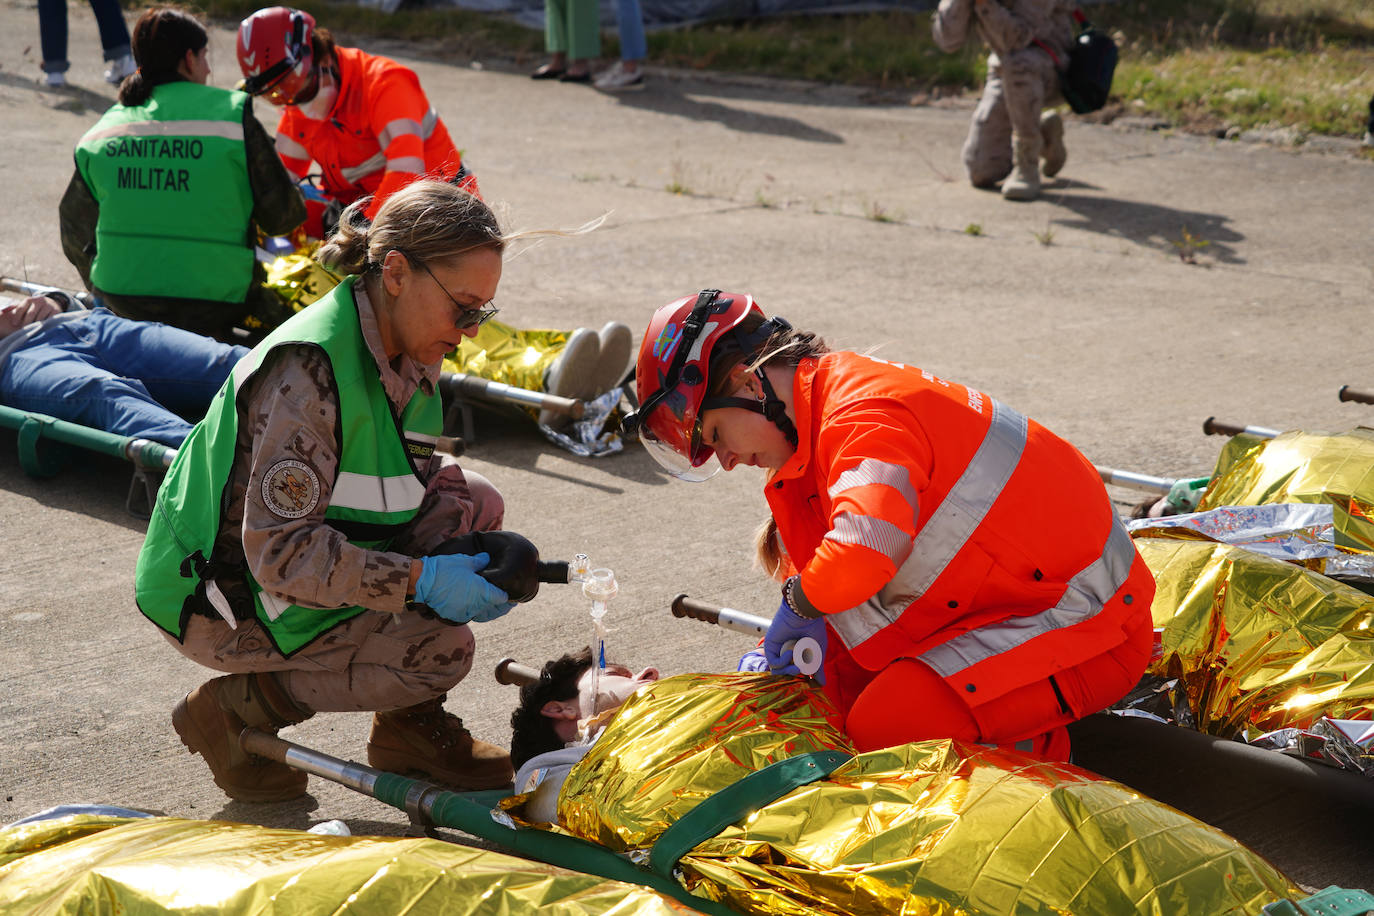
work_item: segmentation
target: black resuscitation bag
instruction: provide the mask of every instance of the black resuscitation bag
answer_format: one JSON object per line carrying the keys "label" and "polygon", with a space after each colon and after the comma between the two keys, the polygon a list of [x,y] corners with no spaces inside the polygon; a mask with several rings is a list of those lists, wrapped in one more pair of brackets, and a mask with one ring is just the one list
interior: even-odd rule
{"label": "black resuscitation bag", "polygon": [[1119,54],[1117,46],[1110,36],[1092,26],[1080,10],[1075,10],[1073,16],[1080,29],[1070,50],[1068,66],[1060,72],[1060,85],[1063,96],[1075,113],[1084,114],[1099,110],[1104,106],[1108,98]]}

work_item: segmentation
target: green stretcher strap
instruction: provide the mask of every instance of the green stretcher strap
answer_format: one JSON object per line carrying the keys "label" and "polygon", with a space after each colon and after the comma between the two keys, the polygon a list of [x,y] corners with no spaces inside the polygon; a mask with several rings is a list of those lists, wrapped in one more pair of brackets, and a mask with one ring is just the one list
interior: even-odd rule
{"label": "green stretcher strap", "polygon": [[1282,900],[1265,906],[1261,912],[1266,916],[1363,916],[1374,911],[1374,894],[1361,890],[1348,890],[1332,885],[1300,901]]}
{"label": "green stretcher strap", "polygon": [[[493,816],[494,803],[509,792],[458,793],[439,790],[430,795],[429,820],[436,826],[457,829],[497,844],[513,854],[576,871],[653,889],[709,916],[738,916],[738,911],[723,904],[693,895],[674,880],[651,873],[599,845],[577,837],[499,822]],[[373,787],[374,797],[401,810],[408,810],[407,795],[416,787],[416,781],[390,773],[381,773]]]}
{"label": "green stretcher strap", "polygon": [[662,834],[652,848],[648,864],[650,871],[669,878],[678,860],[696,846],[757,810],[799,787],[825,777],[851,759],[852,755],[840,751],[831,750],[808,753],[776,762],[711,795],[679,819]]}

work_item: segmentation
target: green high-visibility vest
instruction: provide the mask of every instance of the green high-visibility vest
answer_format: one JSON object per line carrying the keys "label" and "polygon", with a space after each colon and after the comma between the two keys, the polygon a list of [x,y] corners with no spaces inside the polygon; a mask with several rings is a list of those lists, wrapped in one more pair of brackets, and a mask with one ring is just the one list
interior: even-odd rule
{"label": "green high-visibility vest", "polygon": [[[210,561],[234,460],[239,418],[236,395],[276,346],[304,343],[320,346],[329,357],[339,396],[338,440],[342,443],[338,471],[323,518],[354,544],[367,549],[388,550],[392,540],[417,514],[426,486],[417,469],[426,466],[442,428],[441,397],[417,391],[398,417],[386,398],[375,361],[362,336],[353,289],[357,278],[348,278],[330,293],[277,328],[234,368],[204,419],[196,425],[177,454],[158,493],[136,569],[136,601],[141,612],[166,632],[182,640],[191,613],[208,613],[220,591],[213,581],[239,576],[254,594],[254,614],[281,654],[290,655],[332,627],[365,611],[359,605],[325,610],[300,607],[261,589],[239,555],[235,566],[220,558]],[[287,458],[271,467],[265,477],[263,498],[278,514],[309,514],[321,492],[314,468]]]}
{"label": "green high-visibility vest", "polygon": [[118,296],[153,296],[244,303],[253,277],[254,256],[249,232],[253,202],[242,127],[248,95],[184,81],[158,85],[143,106],[114,105],[80,141],[75,150],[76,165],[99,206],[91,284],[97,289]]}

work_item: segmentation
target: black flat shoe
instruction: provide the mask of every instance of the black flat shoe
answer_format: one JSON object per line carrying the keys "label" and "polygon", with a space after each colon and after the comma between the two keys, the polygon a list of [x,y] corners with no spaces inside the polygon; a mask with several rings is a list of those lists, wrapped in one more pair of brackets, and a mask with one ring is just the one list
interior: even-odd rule
{"label": "black flat shoe", "polygon": [[531,79],[538,80],[544,80],[559,79],[563,78],[566,72],[566,68],[558,68],[548,65],[543,65],[530,74]]}
{"label": "black flat shoe", "polygon": [[571,83],[587,83],[591,81],[592,76],[589,70],[585,72],[576,74],[568,73],[564,73],[558,77],[560,82]]}

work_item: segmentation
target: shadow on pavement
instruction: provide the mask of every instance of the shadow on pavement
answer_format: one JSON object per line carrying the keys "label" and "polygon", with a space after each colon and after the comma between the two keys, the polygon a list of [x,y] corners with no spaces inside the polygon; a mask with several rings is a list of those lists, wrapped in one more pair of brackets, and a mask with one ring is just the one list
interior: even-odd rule
{"label": "shadow on pavement", "polygon": [[51,97],[50,107],[67,111],[77,114],[102,114],[115,103],[115,98],[82,87],[71,84],[59,89],[48,88],[37,79],[13,73],[0,72],[0,85],[29,90]]}
{"label": "shadow on pavement", "polygon": [[[700,121],[714,121],[733,131],[784,137],[808,142],[841,144],[846,141],[837,134],[817,128],[794,118],[763,114],[733,107],[718,101],[705,101],[690,96],[690,83],[687,87],[656,81],[651,83],[641,92],[619,94],[618,99],[622,105]],[[720,97],[730,94],[727,88],[712,85],[710,94]]]}
{"label": "shadow on pavement", "polygon": [[[1056,225],[1127,239],[1138,244],[1168,252],[1205,254],[1209,258],[1223,264],[1243,264],[1247,261],[1237,254],[1234,244],[1244,240],[1245,236],[1229,227],[1230,218],[1224,215],[1177,209],[1165,206],[1100,196],[1059,193],[1062,188],[1054,187],[1044,194],[1045,201],[1073,212],[1078,218],[1055,218]],[[1063,190],[1088,186],[1073,181]]]}

